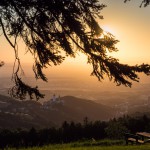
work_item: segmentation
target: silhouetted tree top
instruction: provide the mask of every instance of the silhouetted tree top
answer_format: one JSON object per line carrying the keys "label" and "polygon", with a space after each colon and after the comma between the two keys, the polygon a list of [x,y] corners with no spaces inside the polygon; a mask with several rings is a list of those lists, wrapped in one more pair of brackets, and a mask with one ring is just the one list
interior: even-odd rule
{"label": "silhouetted tree top", "polygon": [[[147,7],[150,3],[150,0],[143,0],[141,3],[140,7],[145,6],[143,7]],[[130,1],[132,0],[124,0],[124,2]],[[137,1],[138,0],[136,0],[136,1]]]}
{"label": "silhouetted tree top", "polygon": [[[20,75],[22,71],[19,57],[18,56],[18,39],[22,39],[26,46],[27,52],[32,54],[34,58],[33,70],[35,74],[35,79],[41,79],[44,81],[48,81],[44,73],[43,74],[43,69],[53,65],[58,65],[62,63],[67,56],[75,57],[76,53],[80,52],[84,53],[87,57],[88,62],[93,66],[93,70],[91,74],[95,76],[101,81],[106,75],[118,85],[122,84],[130,87],[133,81],[138,81],[139,79],[137,73],[139,72],[143,72],[148,76],[150,73],[150,65],[146,64],[131,66],[127,64],[121,64],[118,59],[108,56],[108,52],[115,52],[118,50],[115,46],[118,41],[112,34],[104,32],[97,22],[98,19],[102,19],[101,11],[105,6],[104,4],[100,4],[98,0],[0,0],[0,27],[3,34],[7,40],[14,50],[15,54],[15,59],[13,77],[14,83],[15,81],[15,86],[11,89],[10,94],[15,97],[23,99],[27,94],[31,98],[35,95],[37,99],[44,96],[39,92],[38,87],[32,87],[23,82]],[[147,5],[146,1],[142,2]]]}

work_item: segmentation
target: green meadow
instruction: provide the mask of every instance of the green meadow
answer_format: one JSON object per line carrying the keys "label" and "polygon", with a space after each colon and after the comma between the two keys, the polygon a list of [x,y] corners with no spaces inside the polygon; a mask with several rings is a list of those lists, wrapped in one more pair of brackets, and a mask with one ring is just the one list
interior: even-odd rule
{"label": "green meadow", "polygon": [[[148,143],[149,144],[139,145],[125,145],[125,142],[123,141],[105,140],[101,140],[103,141],[91,141],[77,142],[65,144],[53,144],[46,146],[40,147],[24,148],[19,148],[19,150],[150,150],[150,144]],[[14,150],[16,149],[10,148],[7,150]]]}
{"label": "green meadow", "polygon": [[[37,147],[30,148],[24,149],[26,148],[19,149],[22,150],[150,150],[150,145],[145,145],[139,146],[141,145],[137,146],[96,146],[90,147],[86,146],[82,147],[73,147],[66,145],[48,145],[50,146],[40,147],[41,148]],[[11,150],[16,150],[14,149],[8,149]]]}

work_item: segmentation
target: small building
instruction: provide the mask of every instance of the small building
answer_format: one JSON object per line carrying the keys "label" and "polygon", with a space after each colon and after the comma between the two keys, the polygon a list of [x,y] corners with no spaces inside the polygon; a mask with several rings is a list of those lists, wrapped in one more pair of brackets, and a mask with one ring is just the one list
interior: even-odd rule
{"label": "small building", "polygon": [[60,96],[61,95],[57,96],[54,94],[50,100],[46,101],[43,103],[43,107],[44,109],[48,109],[54,105],[55,104],[64,104],[64,103],[63,99],[62,101]]}

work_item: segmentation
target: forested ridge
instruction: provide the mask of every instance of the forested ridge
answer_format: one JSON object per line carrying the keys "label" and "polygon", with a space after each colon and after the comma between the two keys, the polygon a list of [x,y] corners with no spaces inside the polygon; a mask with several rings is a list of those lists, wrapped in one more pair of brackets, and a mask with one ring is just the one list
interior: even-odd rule
{"label": "forested ridge", "polygon": [[98,121],[92,122],[87,119],[89,118],[84,118],[83,123],[81,123],[69,122],[65,121],[60,128],[57,128],[53,127],[37,130],[39,129],[31,128],[30,130],[26,130],[20,129],[14,130],[0,129],[0,148],[2,149],[6,147],[17,147],[15,148],[24,147],[41,146],[50,144],[55,143],[65,143],[82,140],[89,140],[93,139],[96,140],[109,138],[110,139],[124,139],[124,134],[128,132],[133,133],[135,133],[139,131],[145,131],[149,132],[150,130],[150,117],[149,117],[145,115],[138,117],[124,116],[117,119],[115,118],[108,121]]}

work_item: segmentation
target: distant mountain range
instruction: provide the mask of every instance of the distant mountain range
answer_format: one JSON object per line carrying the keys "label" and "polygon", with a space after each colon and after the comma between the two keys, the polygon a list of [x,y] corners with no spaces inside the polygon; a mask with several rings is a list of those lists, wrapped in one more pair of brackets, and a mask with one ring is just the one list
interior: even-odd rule
{"label": "distant mountain range", "polygon": [[104,106],[106,105],[99,104],[93,101],[89,100],[82,99],[71,96],[68,96],[60,97],[60,102],[54,102],[48,101],[44,103],[44,105],[38,102],[30,100],[26,101],[18,101],[6,96],[0,95],[0,128],[9,128],[7,129],[23,128],[25,129],[33,127],[38,128],[42,128],[51,127],[53,126],[58,127],[65,121],[69,121],[80,122],[82,123],[85,117],[88,117],[89,121],[102,120],[109,120],[109,119],[114,117],[115,113],[115,111],[110,107]]}

